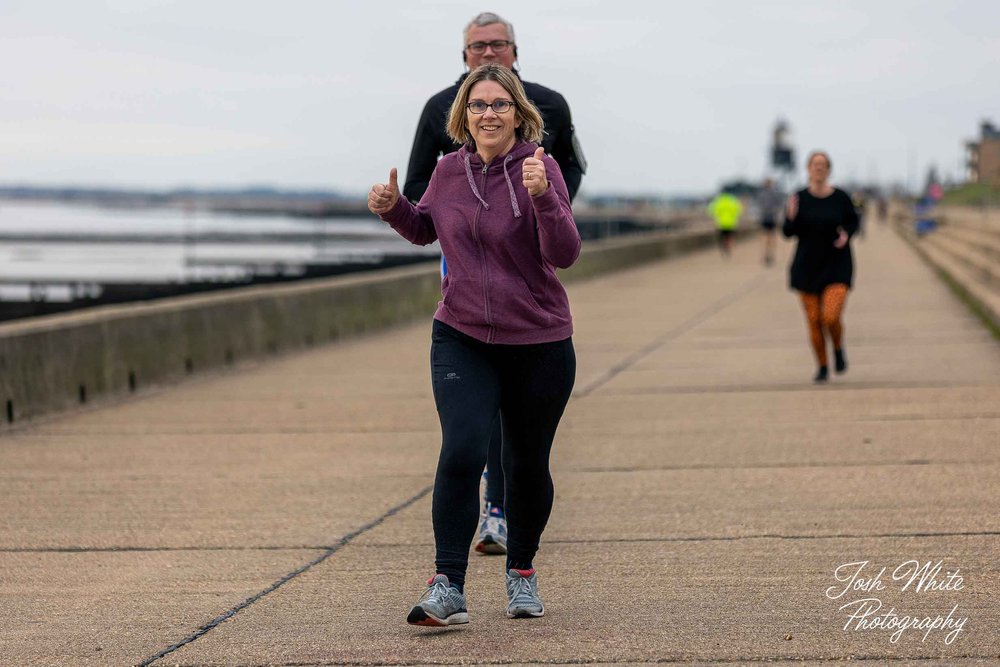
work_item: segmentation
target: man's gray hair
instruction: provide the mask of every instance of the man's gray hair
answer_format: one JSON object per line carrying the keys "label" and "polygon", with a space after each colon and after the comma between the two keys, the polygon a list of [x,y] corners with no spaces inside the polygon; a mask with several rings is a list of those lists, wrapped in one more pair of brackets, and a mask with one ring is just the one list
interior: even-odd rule
{"label": "man's gray hair", "polygon": [[493,12],[482,12],[472,19],[463,31],[463,48],[468,42],[468,35],[471,28],[484,26],[498,23],[504,25],[507,33],[507,39],[511,42],[516,42],[514,31],[512,24]]}

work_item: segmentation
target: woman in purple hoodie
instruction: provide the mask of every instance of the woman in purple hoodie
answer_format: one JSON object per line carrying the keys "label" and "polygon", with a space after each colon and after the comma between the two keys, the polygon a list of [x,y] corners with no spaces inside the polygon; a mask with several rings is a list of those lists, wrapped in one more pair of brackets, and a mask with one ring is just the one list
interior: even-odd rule
{"label": "woman in purple hoodie", "polygon": [[469,547],[476,530],[479,512],[479,486],[494,417],[498,409],[510,444],[503,452],[508,540],[506,579],[509,618],[543,616],[533,561],[553,503],[553,485],[548,466],[553,438],[574,384],[576,365],[568,298],[555,269],[569,267],[580,254],[581,240],[573,218],[568,192],[557,163],[538,146],[543,126],[541,115],[527,98],[517,75],[495,62],[476,68],[464,81],[451,108],[447,124],[448,134],[464,146],[440,159],[424,195],[416,206],[400,195],[394,168],[387,184],[376,184],[369,194],[368,207],[413,244],[425,245],[438,240],[449,263],[432,329],[431,361],[433,391],[442,429],[442,445],[434,487],[432,514],[436,547],[436,573],[406,619],[412,624],[438,626],[469,622],[464,593]]}

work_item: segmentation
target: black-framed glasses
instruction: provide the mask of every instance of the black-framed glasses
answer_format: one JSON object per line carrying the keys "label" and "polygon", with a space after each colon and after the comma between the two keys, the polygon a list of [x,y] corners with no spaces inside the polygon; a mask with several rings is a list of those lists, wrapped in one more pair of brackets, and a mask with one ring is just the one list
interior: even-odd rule
{"label": "black-framed glasses", "polygon": [[487,109],[492,109],[494,113],[501,114],[508,112],[515,106],[514,102],[507,100],[496,100],[489,104],[482,101],[474,101],[470,102],[466,105],[470,112],[479,115],[485,113]]}
{"label": "black-framed glasses", "polygon": [[474,42],[467,44],[467,48],[474,54],[483,54],[488,46],[496,53],[501,53],[506,51],[514,42],[507,40],[494,40],[489,42],[481,41]]}

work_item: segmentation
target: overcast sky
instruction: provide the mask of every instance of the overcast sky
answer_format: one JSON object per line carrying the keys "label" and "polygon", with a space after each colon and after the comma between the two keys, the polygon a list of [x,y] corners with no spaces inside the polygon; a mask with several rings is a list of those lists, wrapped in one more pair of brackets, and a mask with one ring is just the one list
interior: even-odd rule
{"label": "overcast sky", "polygon": [[495,11],[515,24],[522,77],[556,89],[568,99],[589,165],[582,192],[696,193],[711,190],[728,177],[758,178],[764,171],[772,124],[780,116],[788,119],[800,158],[811,148],[825,148],[834,158],[834,180],[852,178],[917,182],[932,162],[946,175],[958,174],[964,140],[976,137],[982,118],[1000,119],[1000,2],[987,0],[928,3],[897,0],[750,2],[732,0],[678,2],[510,0],[494,4],[426,0],[237,2],[232,0],[0,1],[0,182],[144,187],[270,185],[362,192],[397,165],[403,177],[418,116],[426,99],[461,75],[462,27],[479,11]]}

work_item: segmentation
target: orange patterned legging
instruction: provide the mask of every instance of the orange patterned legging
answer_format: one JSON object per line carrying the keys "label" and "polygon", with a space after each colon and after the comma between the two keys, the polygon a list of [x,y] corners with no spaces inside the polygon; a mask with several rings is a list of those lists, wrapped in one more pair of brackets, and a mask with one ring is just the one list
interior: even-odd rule
{"label": "orange patterned legging", "polygon": [[820,366],[827,366],[827,354],[823,329],[829,332],[835,350],[842,349],[843,327],[840,320],[848,291],[848,285],[840,283],[828,285],[821,294],[800,293],[801,300],[805,311],[811,342],[817,359]]}

